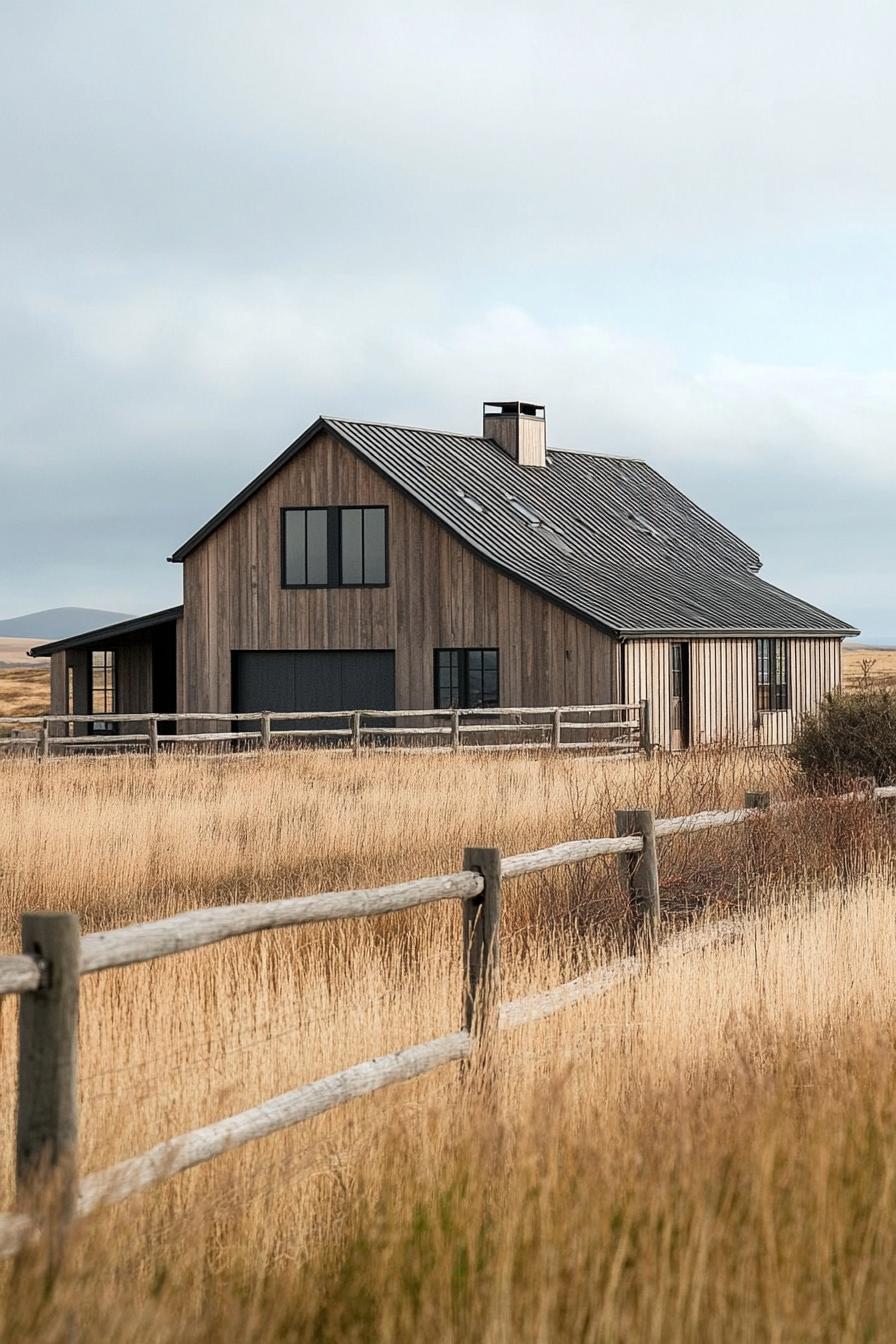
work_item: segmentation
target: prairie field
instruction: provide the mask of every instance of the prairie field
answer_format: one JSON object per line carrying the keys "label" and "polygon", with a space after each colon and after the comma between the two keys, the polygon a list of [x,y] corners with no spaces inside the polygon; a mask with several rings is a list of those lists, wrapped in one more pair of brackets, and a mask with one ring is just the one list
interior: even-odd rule
{"label": "prairie field", "polygon": [[[28,717],[50,713],[50,679],[48,666],[38,662],[23,666],[5,667],[0,662],[0,716],[22,715]],[[0,734],[9,731],[8,727],[0,726]]]}
{"label": "prairie field", "polygon": [[[696,954],[656,959],[645,975],[542,1023],[505,1034],[486,1074],[449,1066],[228,1154],[77,1224],[63,1272],[50,1290],[36,1262],[0,1272],[3,1340],[68,1341],[77,1320],[81,1341],[369,1341],[866,1340],[886,1337],[896,1308],[896,1084],[893,1079],[896,966],[891,817],[866,805],[810,798],[795,811],[660,844],[663,903],[668,924],[733,919],[737,936]],[[614,831],[613,809],[647,805],[666,816],[740,804],[748,787],[790,796],[797,787],[780,755],[713,752],[622,762],[531,756],[361,757],[287,751],[252,757],[115,758],[0,762],[0,943],[14,951],[23,908],[75,909],[90,931],[209,904],[359,887],[458,869],[465,844],[498,844],[509,853]],[[362,1059],[458,1029],[461,993],[459,909],[443,902],[401,915],[252,936],[150,964],[84,978],[81,999],[81,1166],[88,1172]],[[626,911],[611,859],[505,883],[502,923],[502,998],[515,998],[575,976],[616,956]],[[0,1207],[12,1208],[16,1002],[0,998]]]}
{"label": "prairie field", "polygon": [[896,648],[878,648],[846,645],[843,650],[843,684],[846,689],[854,689],[861,685],[883,686],[890,687],[896,686]]}

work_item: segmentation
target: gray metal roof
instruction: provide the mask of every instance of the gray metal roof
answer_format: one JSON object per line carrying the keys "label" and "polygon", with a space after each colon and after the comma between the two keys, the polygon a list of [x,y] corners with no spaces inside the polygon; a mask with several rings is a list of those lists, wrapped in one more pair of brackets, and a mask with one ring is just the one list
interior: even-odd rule
{"label": "gray metal roof", "polygon": [[176,622],[183,614],[184,607],[180,605],[143,616],[137,617],[55,641],[36,646],[28,651],[28,656],[37,658],[49,656],[54,653],[76,647],[90,646],[99,647],[106,641],[112,642],[166,624]]}
{"label": "gray metal roof", "polygon": [[641,460],[549,449],[546,469],[521,467],[488,438],[323,417],[171,557],[180,561],[325,427],[437,518],[484,559],[570,609],[618,635],[785,633],[839,635],[857,634],[852,626],[765,582],[757,574],[759,555]]}

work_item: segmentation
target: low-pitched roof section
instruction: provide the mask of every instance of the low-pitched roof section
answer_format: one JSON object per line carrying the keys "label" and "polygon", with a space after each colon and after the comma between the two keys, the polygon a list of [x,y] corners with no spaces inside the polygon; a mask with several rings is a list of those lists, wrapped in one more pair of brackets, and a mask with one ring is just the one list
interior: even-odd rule
{"label": "low-pitched roof section", "polygon": [[546,468],[521,467],[489,438],[322,417],[170,558],[180,562],[324,429],[330,432],[494,566],[619,637],[686,635],[784,634],[846,636],[858,633],[852,626],[760,579],[758,554],[642,460],[549,449]]}
{"label": "low-pitched roof section", "polygon": [[29,657],[43,657],[72,648],[88,646],[99,646],[105,641],[114,642],[118,639],[173,622],[183,616],[183,605],[138,617],[56,641],[36,646],[28,651]]}

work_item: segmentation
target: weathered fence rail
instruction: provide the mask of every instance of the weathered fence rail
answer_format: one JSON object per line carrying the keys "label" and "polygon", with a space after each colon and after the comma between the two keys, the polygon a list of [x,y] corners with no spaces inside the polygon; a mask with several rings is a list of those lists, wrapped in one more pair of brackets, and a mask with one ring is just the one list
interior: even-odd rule
{"label": "weathered fence rail", "polygon": [[[70,1222],[242,1145],[294,1125],[358,1097],[459,1061],[475,1059],[497,1033],[522,1027],[601,994],[662,960],[699,950],[737,936],[737,923],[727,920],[677,933],[660,945],[657,941],[660,914],[657,839],[753,821],[770,811],[800,806],[799,801],[771,804],[767,794],[748,794],[746,808],[658,820],[648,811],[617,812],[617,836],[575,841],[505,858],[496,848],[467,848],[462,871],[368,890],[335,892],[187,912],[157,921],[81,936],[77,914],[36,912],[22,917],[22,954],[0,956],[0,993],[21,995],[16,1153],[19,1212],[0,1214],[0,1257],[16,1253],[44,1233],[58,1242]],[[82,976],[181,953],[244,934],[337,919],[353,919],[406,910],[444,899],[463,901],[462,1026],[457,1032],[362,1062],[193,1131],[164,1140],[150,1150],[78,1179],[78,1104],[77,1049],[79,986]],[[617,856],[638,935],[631,954],[570,981],[512,1002],[500,1001],[500,923],[503,881],[611,855]],[[870,783],[840,799],[895,798],[896,787],[876,788]]]}
{"label": "weathered fence rail", "polygon": [[[0,748],[35,755],[41,759],[73,752],[107,752],[123,748],[144,751],[153,759],[187,745],[229,744],[264,751],[291,744],[337,747],[359,754],[363,750],[492,751],[515,750],[597,751],[620,755],[652,752],[652,730],[648,701],[629,704],[505,707],[462,709],[214,712],[83,714],[0,717]],[[225,730],[214,730],[216,724],[228,725]]]}

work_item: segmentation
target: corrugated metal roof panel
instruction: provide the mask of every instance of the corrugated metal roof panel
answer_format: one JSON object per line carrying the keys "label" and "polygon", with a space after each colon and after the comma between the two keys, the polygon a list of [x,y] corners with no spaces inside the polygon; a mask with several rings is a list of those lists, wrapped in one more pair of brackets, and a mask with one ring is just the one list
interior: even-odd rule
{"label": "corrugated metal roof panel", "polygon": [[414,428],[322,417],[171,556],[182,560],[326,427],[428,510],[484,558],[566,606],[619,635],[682,633],[779,633],[849,635],[857,633],[852,626],[758,578],[759,555],[642,460],[548,449],[547,468],[520,467],[490,439]]}
{"label": "corrugated metal roof panel", "polygon": [[403,427],[326,418],[324,423],[488,560],[591,619],[620,634],[785,631],[842,635],[854,633],[851,626],[763,581],[755,572],[761,561],[754,550],[691,501],[643,461],[548,449],[549,464],[545,469],[521,467],[490,440]]}

